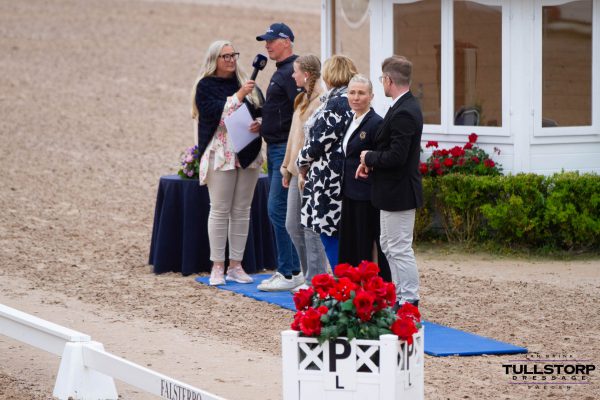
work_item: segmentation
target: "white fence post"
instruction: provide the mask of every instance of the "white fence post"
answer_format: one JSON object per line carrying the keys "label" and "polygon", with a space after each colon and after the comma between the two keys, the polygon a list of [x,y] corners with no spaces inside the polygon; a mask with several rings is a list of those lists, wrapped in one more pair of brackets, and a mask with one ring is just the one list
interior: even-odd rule
{"label": "white fence post", "polygon": [[379,353],[380,361],[380,382],[381,388],[379,394],[379,400],[393,400],[397,398],[397,378],[396,376],[397,372],[399,344],[397,336],[393,335],[382,335],[380,338],[380,349]]}
{"label": "white fence post", "polygon": [[299,360],[297,337],[299,336],[298,331],[288,330],[281,332],[282,342],[282,363],[283,381],[282,385],[283,399],[288,400],[299,400],[298,370]]}
{"label": "white fence post", "polygon": [[104,351],[103,344],[91,341],[86,343],[78,342],[79,343],[70,342],[66,343],[64,349],[53,393],[53,396],[63,400],[67,400],[70,398],[80,400],[95,400],[99,399],[114,400],[118,400],[118,395],[113,378],[87,367],[84,358],[83,347],[89,347]]}

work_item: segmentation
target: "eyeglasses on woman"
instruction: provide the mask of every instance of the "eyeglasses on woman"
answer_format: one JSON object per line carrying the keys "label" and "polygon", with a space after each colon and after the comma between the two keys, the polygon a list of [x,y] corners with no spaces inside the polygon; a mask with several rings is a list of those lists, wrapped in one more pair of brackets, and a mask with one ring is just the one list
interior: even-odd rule
{"label": "eyeglasses on woman", "polygon": [[238,60],[239,58],[240,53],[238,52],[234,52],[236,53],[231,53],[220,55],[217,57],[222,58],[227,62],[234,60]]}

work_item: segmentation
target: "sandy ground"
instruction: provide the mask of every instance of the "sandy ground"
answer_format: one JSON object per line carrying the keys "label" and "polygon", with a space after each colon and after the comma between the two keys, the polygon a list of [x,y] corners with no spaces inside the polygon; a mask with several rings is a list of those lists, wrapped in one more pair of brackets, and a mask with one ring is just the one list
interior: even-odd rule
{"label": "sandy ground", "polygon": [[[227,2],[234,6],[209,6],[209,2],[135,1],[0,0],[0,302],[91,335],[111,352],[229,399],[281,399],[281,369],[279,335],[291,322],[292,312],[194,283],[193,278],[172,274],[155,276],[147,262],[158,177],[175,172],[180,151],[194,141],[189,109],[190,89],[206,46],[216,38],[230,38],[238,45],[244,66],[263,48],[253,39],[273,21],[284,20],[295,29],[298,53],[320,53],[319,1],[297,4],[290,0],[279,1],[277,8],[267,10],[262,2]],[[523,346],[540,355],[589,360],[598,366],[600,359],[600,260],[546,261],[463,254],[428,247],[417,252],[422,277],[423,313],[426,319]],[[599,371],[592,373],[591,384],[549,389],[511,385],[501,365],[515,356],[426,358],[426,399],[481,399],[566,398],[592,400],[600,398]],[[0,399],[49,399],[60,359],[0,336]],[[145,399],[150,397],[129,386],[117,383],[123,399]],[[258,79],[264,89],[272,63]]]}

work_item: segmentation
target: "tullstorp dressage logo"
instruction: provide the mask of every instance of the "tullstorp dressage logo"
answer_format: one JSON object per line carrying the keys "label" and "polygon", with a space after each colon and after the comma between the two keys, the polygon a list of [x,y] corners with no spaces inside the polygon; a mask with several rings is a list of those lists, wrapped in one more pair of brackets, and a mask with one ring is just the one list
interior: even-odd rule
{"label": "tullstorp dressage logo", "polygon": [[592,384],[591,379],[591,375],[596,369],[596,365],[589,359],[578,359],[572,355],[560,354],[551,354],[531,353],[520,359],[514,359],[502,365],[503,371],[510,379],[509,383],[513,385],[522,385],[529,389],[546,390],[556,389],[559,390],[570,390],[578,386],[588,385]]}

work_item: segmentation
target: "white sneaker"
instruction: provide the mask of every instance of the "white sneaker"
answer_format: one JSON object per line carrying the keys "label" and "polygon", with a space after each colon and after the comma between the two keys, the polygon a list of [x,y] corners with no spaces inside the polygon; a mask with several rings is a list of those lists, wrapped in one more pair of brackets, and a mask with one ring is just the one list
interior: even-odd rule
{"label": "white sneaker", "polygon": [[311,287],[305,284],[307,283],[304,283],[290,290],[293,293],[295,293],[302,289],[304,289],[305,290],[310,288]]}
{"label": "white sneaker", "polygon": [[297,287],[303,285],[305,285],[305,279],[302,273],[297,274],[299,275],[292,275],[292,280],[296,286]]}
{"label": "white sneaker", "polygon": [[209,285],[214,286],[219,285],[223,285],[225,284],[224,273],[224,267],[222,266],[213,266],[211,270],[211,272],[209,280]]}
{"label": "white sneaker", "polygon": [[[298,276],[294,276],[290,279],[286,279],[283,275],[278,272],[276,272],[271,279],[259,284],[257,288],[261,291],[288,291],[300,285],[304,282],[304,278],[299,274]],[[300,282],[298,278],[302,279]]]}
{"label": "white sneaker", "polygon": [[277,273],[274,274],[268,278],[267,279],[263,279],[261,282],[261,284],[265,284],[270,282],[276,278]]}
{"label": "white sneaker", "polygon": [[225,279],[227,281],[233,281],[239,283],[253,283],[253,278],[248,275],[243,269],[240,264],[236,266],[228,268],[227,273]]}

